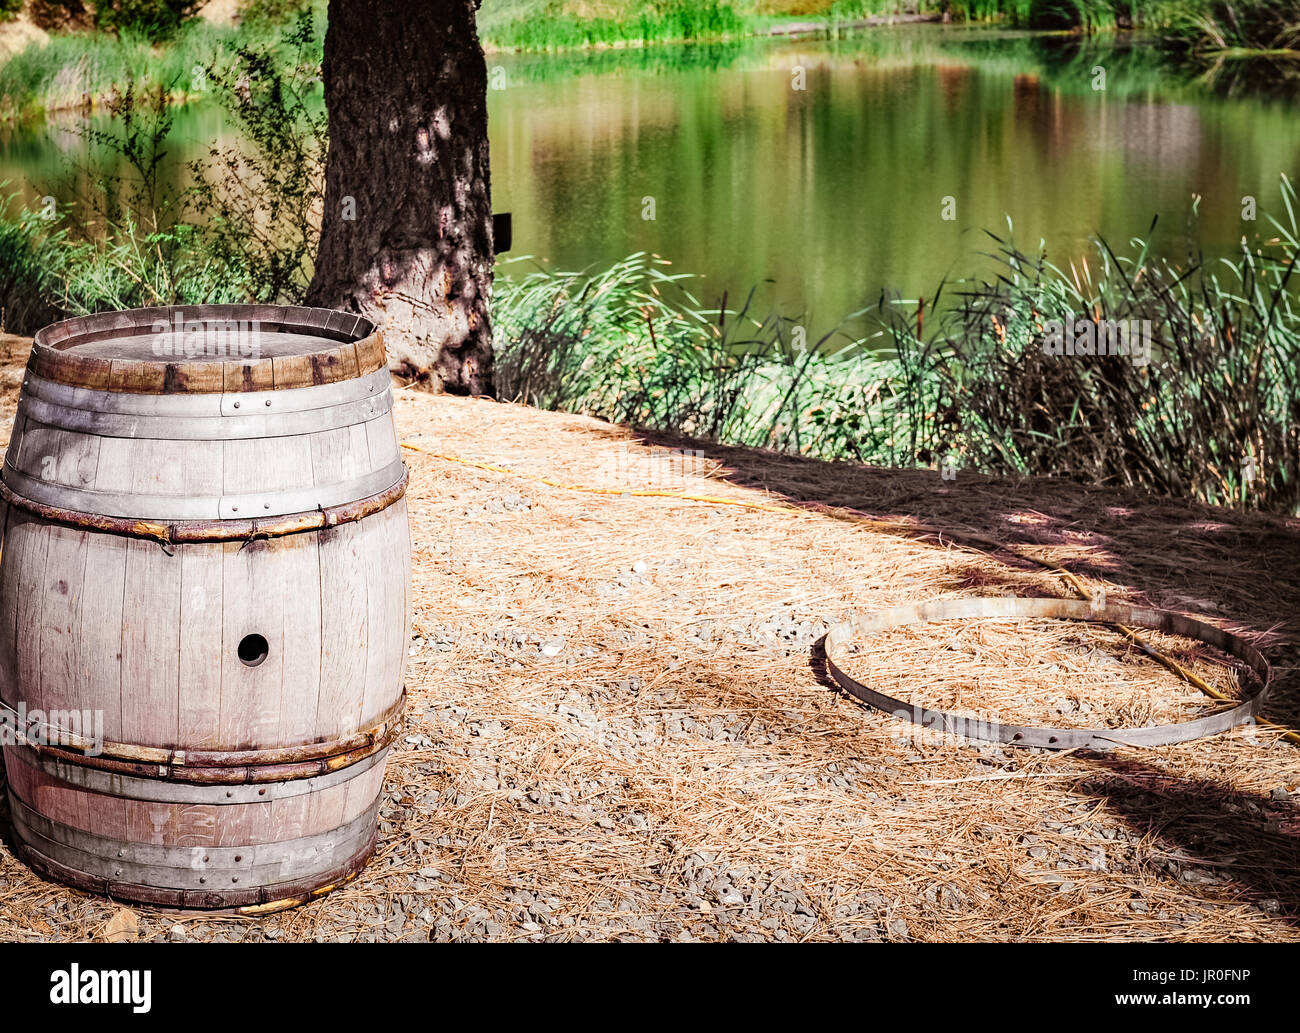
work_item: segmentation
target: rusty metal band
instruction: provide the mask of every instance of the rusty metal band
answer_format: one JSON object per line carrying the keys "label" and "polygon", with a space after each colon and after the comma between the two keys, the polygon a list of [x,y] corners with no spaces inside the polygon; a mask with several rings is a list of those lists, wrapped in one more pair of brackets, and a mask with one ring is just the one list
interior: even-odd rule
{"label": "rusty metal band", "polygon": [[265,803],[321,792],[360,776],[387,759],[387,750],[381,750],[352,764],[316,776],[266,783],[196,783],[120,774],[36,752],[29,747],[7,747],[10,764],[25,764],[60,782],[91,792],[108,796],[153,803],[213,806],[235,806],[252,803]]}
{"label": "rusty metal band", "polygon": [[89,892],[138,903],[198,909],[248,909],[249,913],[264,913],[311,900],[353,879],[364,867],[377,844],[377,799],[360,816],[332,831],[298,839],[239,847],[167,847],[116,840],[54,823],[33,811],[10,788],[9,797],[18,855],[39,874]]}
{"label": "rusty metal band", "polygon": [[127,775],[139,778],[150,778],[167,782],[209,786],[232,786],[278,784],[314,778],[332,771],[344,770],[384,750],[397,736],[400,726],[394,724],[379,741],[331,757],[307,761],[234,767],[195,767],[174,765],[157,765],[117,760],[100,756],[89,756],[48,746],[32,747],[38,754],[56,759],[68,764],[106,773],[116,777]]}
{"label": "rusty metal band", "polygon": [[337,336],[339,340],[355,340],[374,331],[373,323],[359,315],[326,308],[259,304],[201,304],[197,305],[163,306],[122,309],[67,318],[44,327],[35,334],[35,344],[54,349],[70,340],[92,341],[117,336],[125,332],[149,327],[157,320],[169,321],[176,315],[196,321],[241,319],[255,321],[268,331],[307,332],[314,334]]}
{"label": "rusty metal band", "polygon": [[[982,597],[940,600],[857,615],[831,628],[825,639],[828,674],[838,686],[874,708],[937,731],[981,741],[1058,750],[1078,748],[1105,750],[1120,746],[1162,746],[1206,737],[1252,721],[1267,700],[1271,686],[1271,669],[1263,654],[1246,640],[1213,626],[1173,612],[1114,604],[1095,608],[1090,601],[1048,598]],[[1058,728],[1024,726],[977,719],[913,704],[876,691],[846,674],[834,657],[852,641],[900,626],[960,618],[1057,618],[1109,625],[1141,627],[1199,640],[1241,660],[1257,682],[1256,690],[1231,709],[1188,721],[1151,727],[1110,729]]]}
{"label": "rusty metal band", "polygon": [[[40,755],[52,757],[68,763],[124,775],[212,785],[235,785],[285,781],[316,776],[353,765],[390,745],[400,730],[406,696],[404,690],[394,704],[385,711],[376,725],[334,740],[258,750],[222,751],[163,748],[113,742],[98,743],[47,725],[47,738],[58,738],[60,745],[32,743],[27,746]],[[6,704],[0,704],[0,719],[15,712]]]}
{"label": "rusty metal band", "polygon": [[[386,509],[404,497],[409,481],[409,470],[402,463],[400,474],[396,481],[383,490],[352,502],[277,516],[247,519],[192,519],[171,521],[113,516],[45,504],[19,494],[0,479],[0,499],[15,508],[65,526],[157,541],[164,544],[209,543],[273,538],[325,529],[360,520]],[[5,466],[6,477],[10,468]]]}
{"label": "rusty metal band", "polygon": [[[128,394],[193,395],[262,390],[290,390],[347,381],[386,367],[387,361],[382,335],[370,321],[356,315],[329,310],[265,305],[209,305],[129,310],[97,314],[60,321],[37,332],[27,369],[43,378],[69,386]],[[185,321],[254,322],[265,332],[300,334],[319,339],[321,347],[310,353],[261,358],[197,354],[192,358],[162,355],[147,359],[108,358],[80,353],[75,346],[145,332],[159,321],[170,323],[177,314]]]}

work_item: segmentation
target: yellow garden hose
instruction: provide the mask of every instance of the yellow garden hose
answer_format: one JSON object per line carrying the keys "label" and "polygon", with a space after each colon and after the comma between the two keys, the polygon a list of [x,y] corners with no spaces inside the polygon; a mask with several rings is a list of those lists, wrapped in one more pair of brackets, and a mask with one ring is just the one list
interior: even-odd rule
{"label": "yellow garden hose", "polygon": [[497,465],[430,451],[405,442],[401,446],[434,458],[475,468],[528,479],[560,489],[606,495],[675,498],[704,503],[733,505],[776,513],[790,513],[791,508],[713,496],[697,495],[653,489],[602,488],[561,482],[548,478],[519,472]]}

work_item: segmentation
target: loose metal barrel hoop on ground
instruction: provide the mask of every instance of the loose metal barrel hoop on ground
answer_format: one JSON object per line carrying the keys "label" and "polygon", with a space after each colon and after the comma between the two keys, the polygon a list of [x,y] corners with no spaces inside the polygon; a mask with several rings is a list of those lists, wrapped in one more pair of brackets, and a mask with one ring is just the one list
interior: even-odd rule
{"label": "loose metal barrel hoop on ground", "polygon": [[[1271,668],[1262,653],[1242,637],[1174,612],[1115,604],[1096,608],[1090,601],[1050,598],[980,597],[938,600],[858,615],[831,628],[824,638],[828,673],[836,685],[875,708],[930,729],[977,741],[1058,750],[1078,748],[1105,750],[1120,746],[1159,746],[1194,740],[1251,722],[1267,700],[1271,686]],[[1243,661],[1258,687],[1230,710],[1188,721],[1143,728],[1099,729],[1034,727],[981,720],[910,703],[877,691],[848,675],[834,659],[850,643],[896,627],[960,618],[1051,618],[1148,628],[1201,641]]]}

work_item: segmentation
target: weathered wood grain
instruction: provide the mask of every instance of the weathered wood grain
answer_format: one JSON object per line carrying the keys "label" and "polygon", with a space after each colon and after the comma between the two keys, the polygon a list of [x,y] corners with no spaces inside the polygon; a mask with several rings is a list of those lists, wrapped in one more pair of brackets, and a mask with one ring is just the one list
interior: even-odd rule
{"label": "weathered wood grain", "polygon": [[44,598],[43,590],[51,525],[33,520],[23,525],[15,543],[17,572],[15,607],[16,612],[14,661],[19,700],[28,701],[29,710],[41,697],[41,622]]}
{"label": "weathered wood grain", "polygon": [[369,595],[372,589],[374,555],[370,547],[374,537],[373,519],[319,531],[321,595],[329,604],[322,607],[321,677],[317,721],[318,735],[336,737],[362,726],[362,709],[367,693],[366,678],[369,671]]}
{"label": "weathered wood grain", "polygon": [[76,656],[77,692],[87,708],[103,712],[104,737],[110,741],[123,741],[123,639],[127,560],[130,540],[114,535],[90,534],[87,541],[79,630]]}
{"label": "weathered wood grain", "polygon": [[179,658],[178,742],[188,749],[222,749],[226,744],[222,737],[221,710],[223,694],[222,633],[224,605],[223,552],[218,548],[188,545],[177,548],[181,571]]}
{"label": "weathered wood grain", "polygon": [[393,556],[409,553],[409,535],[404,500],[364,522],[370,531],[366,545],[370,558],[368,569],[373,572],[384,571],[380,576],[371,576],[366,590],[368,646],[360,722],[363,727],[373,725],[400,695],[408,637],[406,586],[409,571],[406,567],[395,569],[385,566]]}
{"label": "weathered wood grain", "polygon": [[[41,655],[39,690],[36,701],[28,702],[45,710],[84,710],[85,704],[80,693],[78,662],[81,627],[81,605],[90,532],[53,524],[47,527],[47,559],[42,588],[39,597],[41,608],[39,651]],[[78,730],[64,728],[63,732]]]}
{"label": "weathered wood grain", "polygon": [[318,721],[322,663],[322,603],[331,601],[322,595],[319,542],[318,533],[287,536],[270,543],[276,569],[276,577],[286,601],[282,614],[281,648],[283,653],[282,682],[278,723],[272,739],[278,743],[309,742],[322,736]]}
{"label": "weathered wood grain", "polygon": [[179,705],[181,561],[178,555],[169,555],[158,542],[135,539],[128,541],[122,617],[121,684],[122,738],[129,743],[148,746],[179,747]]}

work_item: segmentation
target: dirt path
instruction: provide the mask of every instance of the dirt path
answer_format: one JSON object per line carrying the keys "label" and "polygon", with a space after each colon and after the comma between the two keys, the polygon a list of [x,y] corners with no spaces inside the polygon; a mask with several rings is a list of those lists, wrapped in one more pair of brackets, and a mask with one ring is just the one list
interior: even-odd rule
{"label": "dirt path", "polygon": [[[764,503],[777,495],[993,536],[1052,557],[1123,596],[1223,618],[1253,634],[1280,669],[1274,719],[1299,727],[1300,525],[1056,485],[871,470],[708,446],[686,460],[595,419],[398,391],[397,419],[410,466],[416,598],[408,679],[410,726],[389,764],[380,852],[357,881],[309,907],[254,921],[139,909],[139,937],[202,939],[1217,939],[1300,940],[1300,750],[1266,734],[1237,732],[1207,742],[1088,758],[930,741],[822,685],[811,651],[829,619],[930,596],[1005,592],[1067,594],[1054,574],[936,542],[877,532],[821,511],[778,513],[670,498],[590,494],[434,458],[435,451],[569,484],[658,487]],[[1172,677],[1103,638],[1084,642],[1075,628],[927,630],[888,657],[866,657],[861,671],[961,702],[1055,707],[1063,722],[1131,700],[1135,680],[1152,706],[1201,708]],[[98,938],[116,906],[37,879],[0,844],[0,940]],[[3,417],[11,418],[18,371],[4,373]],[[12,360],[26,344],[0,339]]]}

